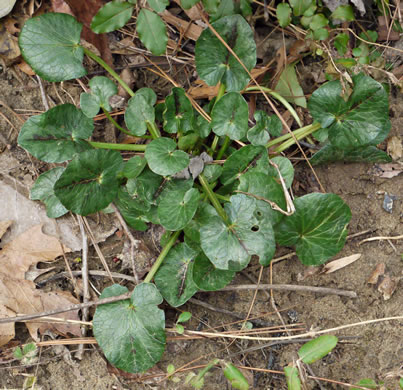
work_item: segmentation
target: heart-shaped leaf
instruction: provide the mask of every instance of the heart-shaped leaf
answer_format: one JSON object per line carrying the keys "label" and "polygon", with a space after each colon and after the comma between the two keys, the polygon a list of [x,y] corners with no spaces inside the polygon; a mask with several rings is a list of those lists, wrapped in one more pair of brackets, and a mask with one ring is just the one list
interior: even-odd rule
{"label": "heart-shaped leaf", "polygon": [[155,119],[155,111],[153,106],[150,102],[150,97],[144,93],[136,94],[129,99],[124,118],[125,118],[125,122],[128,128],[132,134],[137,136],[141,136],[145,134],[147,130],[147,123],[153,123]]}
{"label": "heart-shaped leaf", "polygon": [[161,200],[158,207],[158,216],[162,226],[168,230],[175,231],[183,229],[189,222],[195,214],[198,206],[200,195],[199,191],[195,188],[192,188],[186,191],[171,191],[164,196]]}
{"label": "heart-shaped leaf", "polygon": [[153,12],[146,9],[142,8],[138,16],[137,21],[137,31],[139,35],[141,41],[146,47],[149,50],[155,55],[161,55],[165,53],[166,48],[168,40],[166,29],[165,25],[159,16]]}
{"label": "heart-shaped leaf", "polygon": [[84,50],[80,45],[80,37],[82,28],[82,24],[76,21],[76,19],[70,15],[62,13],[47,13],[30,19],[24,24],[19,37],[19,44],[21,49],[21,53],[25,60],[39,76],[49,81],[55,82],[79,78],[85,75],[86,71],[82,64],[84,54]]}
{"label": "heart-shaped leaf", "polygon": [[143,88],[138,89],[135,94],[136,95],[138,96],[139,95],[143,96],[149,105],[153,106],[156,104],[157,100],[157,96],[153,89],[147,87],[143,87]]}
{"label": "heart-shaped leaf", "polygon": [[276,240],[278,244],[286,246],[296,245],[296,254],[304,265],[319,265],[324,263],[343,248],[347,235],[347,226],[351,218],[351,212],[348,206],[339,196],[332,194],[311,193],[302,197],[295,199],[294,203],[296,210],[294,214],[282,220],[276,228]]}
{"label": "heart-shaped leaf", "polygon": [[217,269],[203,253],[200,253],[196,258],[194,262],[193,269],[193,280],[196,285],[200,290],[211,291],[215,291],[220,289],[224,287],[233,280],[236,272],[230,271]]}
{"label": "heart-shaped leaf", "polygon": [[162,176],[169,176],[181,171],[189,165],[189,157],[187,153],[176,149],[176,145],[175,141],[169,138],[163,138],[163,137],[154,140],[146,146],[145,157],[151,170],[155,173]]}
{"label": "heart-shaped leaf", "polygon": [[[213,33],[210,29],[205,29],[202,33],[196,43],[196,48],[195,52],[196,60],[196,66],[199,77],[205,81],[208,85],[213,86],[221,82],[226,86],[227,91],[240,91],[246,86],[249,81],[249,75],[238,61],[227,49]],[[222,18],[211,24],[214,28],[223,39],[235,53],[249,71],[256,65],[256,45],[254,39],[252,30],[249,25],[243,17],[239,15],[230,15]]]}
{"label": "heart-shaped leaf", "polygon": [[[118,368],[124,371],[134,373],[143,372],[151,367],[160,360],[164,351],[166,342],[165,327],[165,316],[163,311],[157,307],[163,300],[155,285],[148,283],[141,283],[135,287],[130,299],[120,301],[102,305],[98,305],[93,320],[93,332],[98,344],[109,361]],[[128,292],[128,288],[118,285],[114,285],[105,289],[99,299],[117,296]]]}
{"label": "heart-shaped leaf", "polygon": [[266,149],[262,147],[250,145],[246,145],[240,149],[230,155],[223,165],[223,169],[222,173],[220,177],[222,184],[227,185],[238,179],[241,175],[247,169],[250,164],[252,168],[252,162],[260,155],[268,154],[267,153]]}
{"label": "heart-shaped leaf", "polygon": [[150,205],[130,195],[125,187],[120,187],[118,191],[118,195],[115,201],[116,206],[119,210],[126,222],[134,229],[139,231],[143,231],[147,230],[148,226],[145,221],[144,214],[150,209]]}
{"label": "heart-shaped leaf", "polygon": [[118,89],[113,81],[104,76],[96,76],[90,80],[89,85],[91,89],[91,93],[82,93],[80,96],[80,106],[83,112],[87,117],[92,118],[98,113],[100,108],[104,108],[105,110],[110,111],[111,107],[109,103],[109,99],[113,96],[117,94]]}
{"label": "heart-shaped leaf", "polygon": [[323,128],[328,128],[328,137],[332,145],[339,149],[350,150],[369,145],[375,145],[383,141],[389,132],[391,126],[389,118],[387,93],[381,84],[369,77],[362,74],[353,76],[354,88],[352,93],[346,102],[342,97],[342,89],[339,81],[333,81],[325,84],[319,88],[313,93],[309,103],[309,109],[312,116],[316,121],[320,122]]}
{"label": "heart-shaped leaf", "polygon": [[147,167],[146,167],[138,177],[128,180],[126,186],[129,193],[134,199],[138,199],[146,204],[150,205],[156,203],[156,194],[160,187],[163,180],[163,178],[153,172]]}
{"label": "heart-shaped leaf", "polygon": [[194,129],[194,118],[193,109],[192,105],[190,101],[187,97],[183,88],[177,88],[175,87],[165,101],[165,110],[163,114],[164,122],[164,130],[169,133],[175,133],[180,132],[185,133]]}
{"label": "heart-shaped leaf", "polygon": [[89,144],[83,141],[91,136],[94,128],[93,121],[84,115],[82,111],[78,109],[72,104],[64,104],[55,107],[42,114],[30,117],[24,124],[21,129],[18,139],[19,145],[40,160],[48,162],[63,162],[71,159],[75,154],[91,148]]}
{"label": "heart-shaped leaf", "polygon": [[376,148],[375,146],[365,146],[351,150],[345,150],[336,148],[329,143],[321,148],[318,152],[314,154],[310,160],[312,165],[318,165],[336,161],[355,162],[391,162],[392,158],[385,152]]}
{"label": "heart-shaped leaf", "polygon": [[247,137],[250,142],[254,145],[264,145],[268,142],[270,138],[270,133],[274,136],[280,136],[282,129],[282,125],[280,120],[276,115],[268,116],[266,112],[259,110],[257,110],[254,115],[256,121],[256,125],[252,128],[248,130]]}
{"label": "heart-shaped leaf", "polygon": [[134,6],[125,0],[124,2],[117,0],[107,2],[102,8],[101,8],[93,18],[91,24],[91,28],[96,34],[111,32],[116,30],[124,26],[128,22],[131,17]]}
{"label": "heart-shaped leaf", "polygon": [[224,208],[229,220],[229,225],[226,225],[220,217],[202,216],[200,234],[201,247],[206,255],[216,268],[224,270],[239,271],[246,267],[249,262],[251,255],[255,255],[259,256],[261,265],[268,265],[274,253],[275,249],[274,235],[271,223],[261,216],[256,215],[256,200],[243,194],[241,194],[230,197],[230,203],[225,204]]}
{"label": "heart-shaped leaf", "polygon": [[41,174],[35,182],[31,189],[30,194],[30,199],[35,200],[40,200],[45,203],[47,212],[47,216],[50,218],[57,218],[67,213],[68,211],[62,204],[56,196],[54,192],[54,185],[64,171],[64,167],[57,167],[45,172]]}
{"label": "heart-shaped leaf", "polygon": [[123,170],[123,174],[125,178],[131,179],[135,178],[140,175],[146,166],[147,165],[147,161],[143,157],[139,156],[135,156],[131,158],[125,163]]}
{"label": "heart-shaped leaf", "polygon": [[155,12],[160,13],[164,11],[169,4],[169,0],[147,0],[147,2],[150,6]]}
{"label": "heart-shaped leaf", "polygon": [[298,350],[298,354],[300,358],[303,362],[307,364],[311,364],[319,360],[325,356],[329,353],[336,347],[338,340],[337,336],[331,335],[323,335],[306,343]]}
{"label": "heart-shaped leaf", "polygon": [[171,249],[165,259],[154,278],[154,282],[164,298],[171,306],[176,307],[183,305],[188,300],[199,290],[194,283],[192,277],[192,272],[194,259],[198,253],[185,244],[181,243]]}
{"label": "heart-shaped leaf", "polygon": [[111,150],[97,149],[86,151],[78,155],[71,161],[54,186],[55,194],[66,208],[80,215],[86,215],[94,213],[101,210],[107,206],[116,198],[118,187],[117,173],[122,169],[123,164],[123,160],[119,152]]}
{"label": "heart-shaped leaf", "polygon": [[215,105],[211,114],[211,126],[215,134],[220,136],[227,135],[230,139],[239,140],[245,136],[248,130],[248,119],[249,113],[248,106],[244,98],[238,92],[229,92],[222,97]]}

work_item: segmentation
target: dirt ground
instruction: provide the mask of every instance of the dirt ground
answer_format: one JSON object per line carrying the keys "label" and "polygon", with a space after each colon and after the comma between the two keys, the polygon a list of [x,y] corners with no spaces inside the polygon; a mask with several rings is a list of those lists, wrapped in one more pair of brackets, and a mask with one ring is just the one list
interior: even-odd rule
{"label": "dirt ground", "polygon": [[[358,261],[329,275],[314,275],[300,280],[306,269],[295,257],[276,263],[273,267],[273,283],[296,284],[336,288],[355,291],[359,297],[355,299],[337,296],[307,293],[274,291],[274,299],[286,323],[302,323],[306,329],[325,329],[368,320],[402,315],[403,292],[401,287],[403,240],[369,242],[359,245],[362,239],[373,236],[397,236],[403,234],[403,174],[387,179],[377,177],[374,165],[337,163],[315,169],[326,191],[340,195],[350,207],[353,215],[349,230],[349,234],[370,231],[364,235],[350,239],[336,258],[358,253],[363,254]],[[110,369],[95,346],[89,346],[81,361],[75,360],[72,352],[75,348],[55,347],[43,348],[38,364],[30,367],[20,367],[17,362],[2,364],[0,348],[0,389],[20,389],[27,374],[36,375],[39,388],[47,390],[161,389],[181,389],[188,372],[178,375],[181,382],[167,381],[158,384],[158,378],[140,384],[129,378],[117,375]],[[399,370],[403,360],[402,323],[398,321],[388,321],[375,324],[352,327],[337,333],[345,337],[330,355],[310,367],[316,376],[353,384],[364,378],[387,381],[388,389],[398,389],[398,380],[387,375]],[[25,121],[24,110],[44,110],[38,86],[26,76],[4,69],[0,74],[0,110],[15,126],[15,130],[0,116],[0,132],[4,139],[0,143],[0,181],[19,183],[21,192],[30,187],[35,179],[34,167],[41,172],[45,163],[30,160],[16,144],[17,133],[22,123],[3,103],[9,106]],[[229,358],[235,364],[266,369],[279,370],[292,361],[300,344],[276,345],[253,351],[245,351],[257,344],[247,341],[202,340],[169,341],[163,358],[155,369],[165,372],[169,363],[178,368],[208,353],[208,358],[198,360],[194,365],[207,363],[212,357]],[[255,291],[200,293],[194,297],[219,309],[224,309],[246,316]],[[219,330],[236,329],[236,325],[228,326],[235,318],[189,302],[180,309],[191,311],[193,317],[186,328],[202,330],[217,326]],[[397,281],[398,285],[390,300],[385,300],[379,291],[366,281],[379,263],[384,263],[388,274]],[[244,371],[255,389],[286,389],[285,379],[279,374]],[[266,294],[259,291],[252,312],[252,317],[262,315],[261,320],[273,325],[280,323]],[[403,101],[401,93],[396,92],[391,98],[392,135],[403,137]],[[297,194],[315,191],[318,185],[304,162],[296,165]],[[113,271],[122,271],[112,260],[122,252],[123,240],[116,233],[100,245]],[[229,385],[220,370],[213,370],[206,378],[205,389],[227,389]],[[249,277],[257,278],[259,267],[253,261],[247,270],[236,277],[234,284],[251,283]],[[396,196],[391,214],[386,212],[382,206],[385,193]],[[29,335],[20,323],[17,327],[17,340],[23,343],[29,341]],[[139,237],[149,241],[150,259],[158,253],[153,240],[145,234]],[[178,311],[166,307],[167,325],[171,327]],[[80,91],[78,84],[70,83],[67,90],[77,101]],[[60,103],[53,86],[45,83],[48,94]],[[71,288],[66,280],[58,280],[55,285],[59,288]],[[101,269],[93,252],[91,269]],[[264,270],[261,283],[269,283],[269,270]],[[67,102],[71,102],[69,95],[58,88],[60,96]],[[324,383],[322,389],[344,388],[334,384]],[[275,257],[288,253],[289,249],[281,248]],[[7,161],[17,161],[18,165],[6,168]],[[97,287],[107,286],[107,281],[96,281]],[[311,389],[319,389],[318,385],[311,381]]]}

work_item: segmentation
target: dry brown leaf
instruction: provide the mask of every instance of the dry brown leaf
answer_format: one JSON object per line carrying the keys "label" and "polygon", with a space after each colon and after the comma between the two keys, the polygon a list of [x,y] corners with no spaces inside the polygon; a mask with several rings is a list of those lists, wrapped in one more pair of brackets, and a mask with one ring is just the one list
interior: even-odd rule
{"label": "dry brown leaf", "polygon": [[385,265],[384,263],[379,263],[371,274],[368,280],[367,281],[368,284],[372,284],[375,285],[378,283],[379,277],[384,275],[386,266]]}
{"label": "dry brown leaf", "polygon": [[35,73],[29,65],[23,60],[21,62],[17,64],[18,67],[21,71],[30,76],[34,76],[35,74]]}
{"label": "dry brown leaf", "polygon": [[359,253],[353,255],[341,258],[330,262],[325,265],[323,269],[323,273],[327,274],[332,273],[342,268],[343,268],[359,259],[361,257],[361,253]]}
{"label": "dry brown leaf", "polygon": [[18,44],[18,39],[13,35],[9,33],[4,25],[0,23],[0,59],[2,59],[7,66],[12,64],[20,57],[21,53]]}
{"label": "dry brown leaf", "polygon": [[378,176],[382,178],[392,178],[398,175],[403,172],[403,165],[398,163],[387,163],[385,164],[377,164],[376,167],[377,168],[374,173],[375,176]]}
{"label": "dry brown leaf", "polygon": [[385,300],[389,300],[392,296],[397,286],[397,281],[389,276],[390,275],[385,275],[384,279],[382,281],[378,287],[378,291],[382,293],[383,295],[383,299]]}
{"label": "dry brown leaf", "polygon": [[[136,81],[132,71],[127,67],[122,70],[120,74],[120,78],[131,88],[133,88],[135,81]],[[127,91],[119,84],[118,89],[118,95],[127,99],[129,98],[129,95]]]}
{"label": "dry brown leaf", "polygon": [[402,141],[398,136],[393,136],[388,139],[387,144],[387,150],[388,154],[392,157],[393,160],[397,160],[401,158],[403,156],[403,152]]}
{"label": "dry brown leaf", "polygon": [[3,235],[4,235],[8,228],[12,225],[13,221],[9,221],[11,220],[7,221],[0,221],[0,240]]}
{"label": "dry brown leaf", "polygon": [[[3,247],[0,253],[0,317],[12,317],[17,315],[38,313],[62,307],[70,306],[79,302],[70,294],[62,291],[54,292],[45,292],[38,290],[33,282],[25,279],[25,274],[30,266],[42,261],[48,261],[53,260],[62,254],[62,247],[56,238],[43,234],[41,224],[28,230]],[[65,334],[70,333],[78,336],[81,335],[80,326],[60,323],[55,324],[28,322],[26,325],[32,338],[38,341],[38,331],[43,332],[47,330],[51,330],[57,333]],[[14,323],[0,325],[0,347],[14,337]],[[64,313],[58,316],[67,319],[78,319],[77,311]],[[65,247],[64,252],[71,251]]]}
{"label": "dry brown leaf", "polygon": [[178,29],[184,36],[194,41],[196,41],[200,35],[203,30],[200,26],[193,24],[195,23],[190,23],[179,18],[170,13],[169,11],[165,10],[161,15],[164,21]]}

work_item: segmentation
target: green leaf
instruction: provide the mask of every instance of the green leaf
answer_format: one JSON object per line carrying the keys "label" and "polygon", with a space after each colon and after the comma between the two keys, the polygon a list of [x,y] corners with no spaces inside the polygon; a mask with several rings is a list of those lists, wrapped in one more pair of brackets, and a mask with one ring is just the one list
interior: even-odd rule
{"label": "green leaf", "polygon": [[180,314],[176,322],[177,323],[181,323],[189,321],[191,319],[192,315],[190,312],[185,311]]}
{"label": "green leaf", "polygon": [[157,100],[157,96],[153,89],[147,87],[143,87],[143,88],[138,89],[135,94],[137,96],[141,95],[142,96],[144,97],[146,101],[149,105],[153,106],[156,104]]}
{"label": "green leaf", "polygon": [[139,176],[133,179],[128,179],[126,186],[130,195],[134,198],[137,198],[142,201],[148,204],[148,205],[155,204],[156,199],[156,194],[160,187],[162,182],[163,182],[163,178],[153,172],[147,167],[146,167]]}
{"label": "green leaf", "polygon": [[202,2],[206,12],[210,15],[211,15],[217,12],[218,11],[218,7],[220,4],[220,0],[202,0]]}
{"label": "green leaf", "polygon": [[200,253],[196,258],[193,267],[193,273],[192,277],[194,282],[200,290],[211,291],[215,291],[220,289],[224,287],[232,281],[235,275],[235,272],[226,270],[217,269],[204,254],[205,253]]}
{"label": "green leaf", "polygon": [[144,169],[147,164],[147,162],[143,157],[139,156],[135,156],[131,158],[125,163],[123,170],[123,176],[129,179],[133,179],[140,175],[141,173]]}
{"label": "green leaf", "polygon": [[30,194],[30,199],[35,200],[40,200],[45,203],[47,212],[47,216],[50,218],[57,218],[67,213],[68,211],[62,204],[56,196],[54,192],[54,185],[64,171],[64,167],[56,167],[46,172],[41,174],[35,182],[31,189]]}
{"label": "green leaf", "polygon": [[78,109],[72,104],[64,104],[55,107],[42,114],[30,117],[24,124],[21,129],[18,139],[18,144],[35,157],[43,161],[50,162],[63,162],[71,159],[76,153],[80,153],[91,148],[89,144],[83,141],[91,136],[94,128],[93,121],[85,116],[82,111]]}
{"label": "green leaf", "polygon": [[71,161],[54,186],[55,194],[66,208],[80,215],[86,215],[94,213],[101,210],[107,206],[115,199],[118,191],[118,185],[117,174],[122,168],[123,164],[123,160],[119,152],[111,150],[99,149],[86,151],[78,155]]}
{"label": "green leaf", "polygon": [[266,219],[260,219],[255,215],[256,207],[256,201],[252,198],[242,194],[231,196],[230,203],[225,203],[224,208],[229,220],[228,227],[219,216],[213,217],[202,218],[201,223],[200,235],[201,247],[206,255],[216,268],[224,270],[239,271],[246,267],[249,262],[251,255],[257,255],[260,259],[261,265],[266,265],[270,262],[275,250],[274,236],[271,224]]}
{"label": "green leaf", "polygon": [[146,9],[142,8],[138,16],[137,21],[137,31],[141,41],[145,46],[149,50],[155,55],[161,55],[165,53],[166,48],[168,40],[166,28],[164,23],[158,15]]}
{"label": "green leaf", "polygon": [[342,56],[344,56],[345,55],[347,51],[349,38],[348,34],[344,33],[341,33],[337,35],[334,40],[334,45],[337,50],[339,55]]}
{"label": "green leaf", "polygon": [[[240,91],[246,86],[249,81],[249,76],[236,59],[212,32],[210,29],[205,29],[202,33],[196,43],[195,55],[196,59],[196,67],[200,78],[204,80],[207,84],[213,86],[221,82],[226,85],[226,91]],[[254,40],[253,33],[248,23],[239,15],[233,15],[222,18],[212,24],[215,29],[236,54],[250,72],[256,63],[256,45]]]}
{"label": "green leaf", "polygon": [[291,20],[291,9],[288,3],[281,3],[277,5],[276,12],[277,17],[279,21],[279,25],[282,27],[286,27],[290,24]]}
{"label": "green leaf", "polygon": [[301,382],[299,376],[298,370],[296,367],[292,366],[285,366],[284,369],[287,385],[288,390],[300,390],[301,388]]}
{"label": "green leaf", "polygon": [[400,390],[401,388],[403,390],[403,378],[400,378],[399,383]]}
{"label": "green leaf", "polygon": [[254,145],[264,145],[268,142],[270,138],[270,133],[274,136],[280,136],[282,129],[282,124],[280,120],[276,115],[268,116],[266,112],[259,110],[257,110],[254,115],[256,121],[256,125],[252,128],[248,130],[247,137],[250,142]]}
{"label": "green leaf", "polygon": [[181,5],[183,9],[187,10],[189,9],[198,3],[201,0],[181,0]]}
{"label": "green leaf", "polygon": [[148,229],[148,226],[145,220],[144,215],[150,209],[150,205],[142,200],[130,195],[126,187],[120,187],[118,191],[118,195],[115,201],[116,206],[129,226],[138,231],[144,231]]}
{"label": "green leaf", "polygon": [[204,177],[206,178],[209,183],[212,183],[217,180],[220,176],[222,172],[223,168],[219,165],[210,164],[205,166],[203,172]]}
{"label": "green leaf", "polygon": [[155,283],[165,300],[173,307],[177,307],[182,305],[192,297],[198,290],[197,286],[193,283],[192,275],[193,261],[197,253],[185,244],[181,243],[171,249],[158,270],[154,278]]}
{"label": "green leaf", "polygon": [[249,112],[247,103],[243,97],[237,92],[229,92],[222,97],[215,105],[212,111],[211,116],[212,119],[210,124],[214,133],[220,136],[227,135],[230,139],[239,140],[245,136],[248,130],[248,118]]}
{"label": "green leaf", "polygon": [[[286,203],[282,187],[274,178],[260,172],[249,171],[240,177],[240,183],[238,187],[238,190],[251,194],[260,198],[274,202],[284,210],[286,207]],[[283,218],[283,214],[277,211],[273,210],[271,206],[268,202],[254,198],[256,201],[256,215],[258,219],[266,219],[267,222],[273,225],[277,224]]]}
{"label": "green leaf", "polygon": [[384,163],[392,161],[392,158],[385,152],[379,149],[374,146],[366,146],[357,148],[352,150],[348,150],[338,149],[331,145],[327,144],[311,157],[310,161],[312,165],[319,165],[327,163],[336,161],[353,162],[365,162],[378,163],[382,162]]}
{"label": "green leaf", "polygon": [[[363,387],[370,389],[377,389],[378,387],[377,383],[372,379],[366,378],[361,380],[357,383],[358,386]],[[351,390],[360,390],[360,389],[353,387],[352,386]]]}
{"label": "green leaf", "polygon": [[348,206],[339,196],[332,194],[312,193],[295,199],[294,204],[296,208],[296,212],[292,215],[282,220],[276,228],[276,240],[278,244],[286,246],[296,245],[296,254],[304,265],[319,265],[324,263],[343,248],[347,235],[347,226],[351,218],[351,212]]}
{"label": "green leaf", "polygon": [[259,155],[267,154],[266,149],[260,146],[246,145],[240,149],[230,155],[223,165],[223,170],[220,179],[223,185],[227,185],[233,182],[238,179],[241,175],[255,159],[257,159]]}
{"label": "green leaf", "polygon": [[327,29],[323,28],[319,28],[319,29],[313,31],[313,39],[316,40],[326,40],[329,36],[329,32]]}
{"label": "green leaf", "polygon": [[159,204],[158,209],[158,215],[161,225],[168,230],[173,231],[182,230],[194,216],[198,207],[200,195],[199,191],[195,187],[187,191],[171,191],[165,196],[163,198]]}
{"label": "green leaf", "polygon": [[83,112],[87,117],[92,118],[98,113],[100,108],[103,108],[108,111],[111,111],[111,107],[109,103],[109,99],[113,96],[117,94],[118,89],[113,81],[104,76],[97,76],[92,78],[89,84],[91,91],[90,93],[82,93],[80,96],[80,106]]}
{"label": "green leaf", "polygon": [[211,131],[210,123],[203,117],[201,115],[197,115],[196,120],[195,126],[194,130],[198,133],[201,138],[207,138],[209,135]]}
{"label": "green leaf", "polygon": [[302,15],[314,5],[314,1],[312,0],[291,0],[289,1],[293,9],[293,12],[295,16],[300,16]]}
{"label": "green leaf", "polygon": [[340,82],[336,81],[329,82],[320,87],[313,93],[309,103],[309,109],[312,116],[316,121],[320,122],[323,128],[328,128],[329,139],[332,145],[340,149],[350,150],[369,145],[375,145],[383,141],[389,132],[391,126],[389,118],[387,93],[381,84],[369,77],[362,74],[353,76],[354,88],[352,93],[346,102],[341,96],[342,90]]}
{"label": "green leaf", "polygon": [[340,20],[344,22],[349,21],[347,22],[353,21],[355,20],[354,11],[352,6],[350,5],[339,5],[333,12],[330,17],[334,19]]}
{"label": "green leaf", "polygon": [[111,32],[116,30],[124,26],[128,22],[132,15],[133,5],[128,2],[124,1],[114,0],[116,1],[110,1],[103,6],[97,13],[93,18],[91,24],[91,28],[96,34]]}
{"label": "green leaf", "polygon": [[234,389],[243,390],[248,390],[249,386],[248,382],[239,369],[229,362],[223,362],[223,371],[224,375],[229,381],[231,385]]}
{"label": "green leaf", "polygon": [[147,145],[145,153],[145,157],[151,170],[155,173],[162,176],[174,175],[176,173],[180,172],[188,166],[190,160],[188,154],[182,151],[176,150],[176,144],[174,140],[162,137],[152,141],[152,142]]}
{"label": "green leaf", "polygon": [[338,58],[340,59],[335,59],[335,63],[338,64],[339,64],[347,68],[350,68],[356,65],[356,60],[352,58]]}
{"label": "green leaf", "polygon": [[304,108],[307,108],[306,100],[302,89],[298,81],[294,65],[287,65],[282,72],[278,82],[276,86],[275,91],[281,95],[288,101]]}
{"label": "green leaf", "polygon": [[25,60],[39,76],[46,80],[55,82],[79,78],[85,75],[86,71],[82,64],[83,61],[84,51],[80,44],[80,37],[82,28],[82,24],[78,22],[70,15],[62,13],[47,13],[30,19],[24,24],[19,37],[19,45],[21,49],[21,53]]}
{"label": "green leaf", "polygon": [[153,105],[149,103],[146,97],[142,94],[136,94],[129,99],[124,118],[127,126],[131,133],[136,136],[141,136],[145,134],[147,130],[147,123],[153,123],[155,119],[155,113]]}
{"label": "green leaf", "polygon": [[[134,373],[142,372],[150,368],[161,359],[166,344],[165,327],[165,316],[163,311],[157,307],[162,303],[162,298],[156,287],[149,283],[141,283],[135,287],[130,299],[97,306],[93,321],[93,332],[98,344],[111,364],[124,371]],[[128,288],[118,285],[114,285],[105,289],[99,299],[117,296],[128,292]]]}
{"label": "green leaf", "polygon": [[192,105],[190,101],[187,97],[185,92],[183,88],[174,87],[170,95],[166,98],[165,103],[165,109],[163,114],[164,122],[164,130],[169,133],[174,133],[181,132],[185,133],[194,129],[194,120],[193,109]]}
{"label": "green leaf", "polygon": [[324,27],[328,25],[329,22],[327,18],[322,14],[315,14],[312,19],[312,20],[309,25],[309,27],[313,30],[317,30]]}
{"label": "green leaf", "polygon": [[192,132],[187,134],[180,137],[178,143],[178,147],[179,149],[184,151],[191,150],[195,147],[196,144],[199,139],[199,135],[195,133]]}
{"label": "green leaf", "polygon": [[176,332],[180,334],[183,334],[185,330],[185,329],[182,325],[178,324],[176,324],[175,327]]}
{"label": "green leaf", "polygon": [[164,11],[169,4],[169,0],[147,0],[147,2],[149,5],[155,12],[160,13]]}
{"label": "green leaf", "polygon": [[322,358],[332,351],[336,347],[338,340],[337,336],[329,335],[322,335],[317,338],[310,341],[305,344],[299,349],[298,354],[300,358],[303,362],[307,364],[311,364]]}
{"label": "green leaf", "polygon": [[363,39],[374,43],[377,41],[378,37],[378,33],[376,31],[370,30],[368,30],[364,32],[361,32],[359,36]]}
{"label": "green leaf", "polygon": [[[287,188],[290,188],[293,182],[294,178],[294,168],[291,162],[288,158],[280,156],[275,157],[270,160],[277,165],[284,180]],[[274,167],[270,165],[267,172],[268,175],[276,178],[280,178],[277,171]]]}

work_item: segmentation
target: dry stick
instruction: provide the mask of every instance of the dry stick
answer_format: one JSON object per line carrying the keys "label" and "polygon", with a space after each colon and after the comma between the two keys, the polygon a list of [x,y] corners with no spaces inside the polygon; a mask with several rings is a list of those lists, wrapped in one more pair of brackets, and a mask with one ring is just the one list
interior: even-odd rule
{"label": "dry stick", "polygon": [[261,87],[253,75],[249,71],[237,55],[227,43],[223,39],[209,22],[202,12],[200,4],[197,4],[197,8],[198,7],[203,20],[214,34],[227,49],[233,55],[243,68],[248,74],[251,79],[256,85],[258,87],[268,103],[280,120],[292,137],[302,154],[313,173],[320,187],[322,192],[326,192],[310,162],[301,146],[293,133],[287,123],[282,116],[273,103]]}
{"label": "dry stick", "polygon": [[133,275],[135,277],[136,283],[137,284],[139,284],[139,278],[136,269],[134,257],[134,249],[137,249],[140,242],[140,241],[135,239],[129,229],[125,221],[116,206],[112,203],[111,205],[119,221],[120,222],[125,233],[129,239],[131,243],[131,259]]}
{"label": "dry stick", "polygon": [[44,106],[46,110],[49,110],[49,105],[46,96],[45,92],[41,78],[37,75],[36,76],[37,80],[39,84],[41,95],[42,101]]}
{"label": "dry stick", "polygon": [[[109,272],[98,270],[89,270],[88,273],[92,276],[96,276],[113,278],[126,280],[135,283],[136,279],[132,276],[114,272]],[[70,275],[66,272],[61,272],[59,273],[54,275],[50,277],[49,278],[36,283],[40,286],[41,286],[47,283],[47,282],[55,280],[69,276]],[[81,271],[79,270],[77,271],[72,271],[72,275],[77,276],[81,276]],[[112,278],[112,282],[114,283],[114,281]]]}
{"label": "dry stick", "polygon": [[387,236],[382,236],[372,237],[365,239],[361,241],[360,241],[358,245],[361,245],[362,243],[379,240],[396,240],[403,239],[403,235],[398,235],[400,236],[391,236],[393,237]]}

